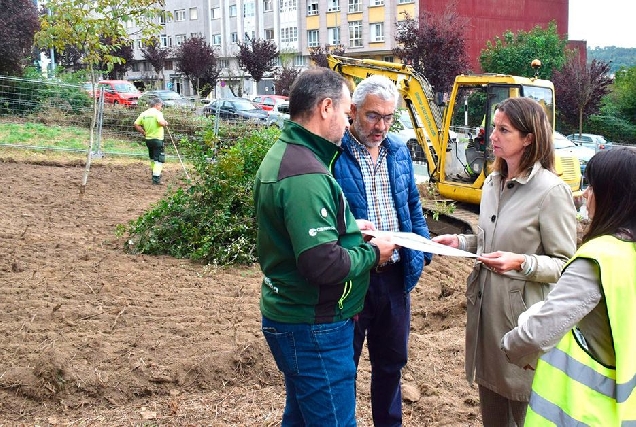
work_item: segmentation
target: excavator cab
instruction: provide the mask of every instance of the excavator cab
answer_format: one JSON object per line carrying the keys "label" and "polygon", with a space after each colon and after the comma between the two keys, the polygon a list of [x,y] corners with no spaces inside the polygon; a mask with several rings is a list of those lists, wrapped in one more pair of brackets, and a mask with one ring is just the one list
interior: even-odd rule
{"label": "excavator cab", "polygon": [[[329,67],[347,77],[354,85],[356,79],[363,79],[373,74],[383,75],[395,82],[411,119],[418,142],[425,155],[425,160],[429,175],[429,182],[433,184],[442,198],[452,201],[479,204],[481,197],[481,190],[486,176],[491,172],[494,159],[489,139],[492,129],[492,120],[497,104],[510,97],[531,97],[543,105],[553,126],[555,117],[554,88],[552,82],[539,79],[497,74],[461,75],[456,77],[451,93],[445,99],[446,103],[440,107],[440,98],[435,93],[425,77],[408,65],[367,59],[359,59],[328,55]],[[581,177],[578,158],[557,158],[556,167],[563,180],[568,183],[574,192],[580,192]]]}

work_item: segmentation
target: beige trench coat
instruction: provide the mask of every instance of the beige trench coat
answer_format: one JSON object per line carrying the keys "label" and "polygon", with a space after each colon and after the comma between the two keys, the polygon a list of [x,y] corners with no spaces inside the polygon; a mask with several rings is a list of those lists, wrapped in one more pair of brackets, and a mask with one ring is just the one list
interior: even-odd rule
{"label": "beige trench coat", "polygon": [[479,235],[466,235],[467,250],[480,254],[501,251],[531,255],[535,258],[537,267],[528,277],[514,270],[498,275],[477,262],[467,281],[467,311],[465,368],[468,381],[477,383],[511,400],[528,402],[532,383],[533,371],[520,368],[508,362],[500,346],[503,335],[517,326],[518,316],[531,305],[546,298],[553,285],[559,278],[564,264],[576,251],[576,211],[570,189],[563,181],[537,163],[528,177],[514,179],[502,185],[501,175],[493,173],[485,179],[480,207]]}

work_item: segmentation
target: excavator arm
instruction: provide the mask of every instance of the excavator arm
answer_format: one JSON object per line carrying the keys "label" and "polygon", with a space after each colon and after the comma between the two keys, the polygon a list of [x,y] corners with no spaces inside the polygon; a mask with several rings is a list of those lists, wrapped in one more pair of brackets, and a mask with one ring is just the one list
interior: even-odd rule
{"label": "excavator arm", "polygon": [[332,55],[327,56],[330,68],[344,76],[355,86],[355,78],[362,80],[374,74],[386,76],[395,83],[405,103],[410,115],[418,141],[426,156],[430,179],[436,182],[439,178],[439,161],[442,157],[442,137],[448,138],[448,134],[444,136],[442,111],[434,101],[434,91],[425,77],[417,73],[411,66],[368,59],[355,59]]}

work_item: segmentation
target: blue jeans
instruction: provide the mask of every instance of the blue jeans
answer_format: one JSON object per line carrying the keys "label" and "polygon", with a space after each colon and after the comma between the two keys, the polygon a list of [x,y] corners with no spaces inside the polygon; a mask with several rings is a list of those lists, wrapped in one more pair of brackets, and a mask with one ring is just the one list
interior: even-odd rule
{"label": "blue jeans", "polygon": [[404,293],[404,282],[402,265],[398,264],[390,270],[378,274],[372,271],[369,290],[367,291],[363,310],[359,315],[355,325],[354,342],[354,360],[357,367],[365,339],[366,337],[371,367],[371,399],[373,420],[375,427],[402,426],[401,370],[406,365],[408,353],[408,342],[410,326],[410,295]]}
{"label": "blue jeans", "polygon": [[353,320],[322,324],[292,324],[276,322],[262,317],[262,330],[279,369],[284,374],[286,389],[286,403],[281,426],[314,426],[319,427],[330,426],[355,426],[355,383],[356,367],[353,360]]}

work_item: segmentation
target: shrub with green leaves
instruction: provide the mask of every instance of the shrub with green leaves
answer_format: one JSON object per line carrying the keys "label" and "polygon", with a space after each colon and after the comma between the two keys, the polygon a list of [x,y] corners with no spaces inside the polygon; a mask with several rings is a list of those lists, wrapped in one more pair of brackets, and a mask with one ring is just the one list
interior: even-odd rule
{"label": "shrub with green leaves", "polygon": [[193,164],[194,172],[186,186],[176,189],[142,216],[119,229],[129,235],[125,248],[133,253],[165,254],[180,258],[187,258],[216,265],[249,264],[256,262],[256,226],[253,208],[252,187],[257,170],[268,149],[279,136],[278,128],[258,128],[237,125],[221,129],[217,138],[209,131],[203,134],[204,143],[183,141],[180,146],[185,156]]}

